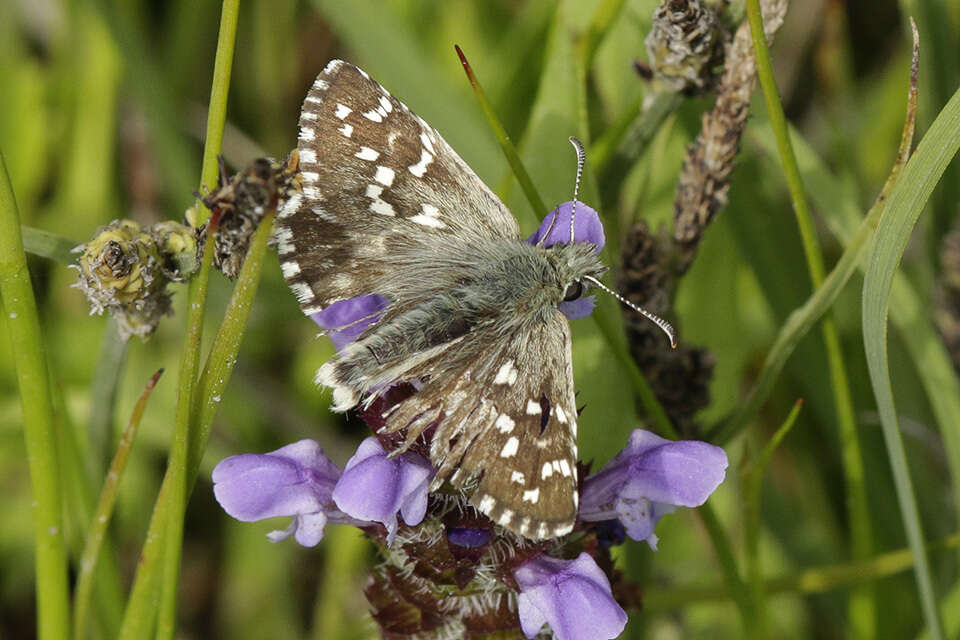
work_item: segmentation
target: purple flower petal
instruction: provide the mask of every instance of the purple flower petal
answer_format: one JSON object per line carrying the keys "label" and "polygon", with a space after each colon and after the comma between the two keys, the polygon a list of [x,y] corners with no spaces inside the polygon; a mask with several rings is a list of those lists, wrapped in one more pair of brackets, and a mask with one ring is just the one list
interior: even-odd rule
{"label": "purple flower petal", "polygon": [[213,470],[214,493],[217,500],[228,514],[241,521],[250,522],[273,517],[294,516],[294,521],[286,532],[274,532],[269,536],[274,542],[295,533],[298,542],[307,546],[315,545],[323,536],[323,528],[327,522],[361,524],[337,510],[332,497],[334,486],[341,474],[340,469],[326,457],[318,444],[310,440],[302,440],[267,454],[244,454],[223,459]]}
{"label": "purple flower petal", "polygon": [[409,452],[391,458],[374,436],[363,441],[355,454],[348,462],[343,474],[333,490],[333,500],[344,513],[359,519],[382,523],[387,529],[387,544],[391,544],[398,528],[397,515],[399,512],[407,524],[412,526],[420,523],[425,515],[427,504],[427,490],[434,471],[428,460],[417,454]]}
{"label": "purple flower petal", "polygon": [[568,318],[572,320],[586,318],[592,313],[595,307],[595,296],[586,296],[570,301],[566,301],[558,303],[558,309]]}
{"label": "purple flower petal", "polygon": [[310,316],[319,326],[325,330],[338,351],[361,335],[369,325],[379,319],[379,313],[389,306],[390,302],[388,298],[377,294],[371,294],[343,300],[333,303],[324,309]]}
{"label": "purple flower petal", "polygon": [[653,531],[660,518],[677,506],[694,507],[702,505],[723,480],[728,463],[726,453],[718,447],[699,441],[669,441],[647,431],[634,430],[627,446],[599,472],[588,477],[584,482],[581,498],[580,517],[586,521],[600,521],[617,518],[623,523],[629,536],[636,540],[646,540],[655,550],[657,539]]}
{"label": "purple flower petal", "polygon": [[476,548],[481,547],[489,542],[491,538],[489,530],[464,527],[451,527],[447,529],[447,537],[450,543],[459,546],[470,548]]}
{"label": "purple flower petal", "polygon": [[[569,201],[561,204],[544,218],[538,230],[526,240],[531,244],[536,244],[546,235],[542,246],[548,247],[554,244],[570,244],[570,219],[573,208],[573,202]],[[598,252],[603,249],[606,241],[602,224],[596,211],[582,202],[577,201],[574,225],[574,241],[580,243],[590,243],[596,246]],[[558,221],[551,228],[551,224],[556,216]]]}
{"label": "purple flower petal", "polygon": [[515,569],[513,575],[519,587],[518,606],[521,627],[526,637],[533,638],[545,623],[549,624],[557,640],[608,640],[621,635],[627,620],[626,613],[613,598],[608,578],[587,553],[581,553],[575,560],[569,561],[541,555]]}

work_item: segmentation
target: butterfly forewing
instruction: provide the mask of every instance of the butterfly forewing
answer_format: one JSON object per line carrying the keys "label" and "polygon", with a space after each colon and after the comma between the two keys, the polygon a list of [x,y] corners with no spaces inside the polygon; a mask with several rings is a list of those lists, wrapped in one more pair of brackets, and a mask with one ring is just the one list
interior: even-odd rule
{"label": "butterfly forewing", "polygon": [[364,284],[393,268],[390,258],[393,243],[429,245],[447,233],[467,237],[518,238],[518,225],[508,210],[432,127],[423,121],[364,72],[347,62],[335,60],[320,74],[309,91],[302,107],[298,147],[303,189],[302,198],[290,202],[280,213],[276,234],[283,273],[308,316],[332,302],[368,293]]}

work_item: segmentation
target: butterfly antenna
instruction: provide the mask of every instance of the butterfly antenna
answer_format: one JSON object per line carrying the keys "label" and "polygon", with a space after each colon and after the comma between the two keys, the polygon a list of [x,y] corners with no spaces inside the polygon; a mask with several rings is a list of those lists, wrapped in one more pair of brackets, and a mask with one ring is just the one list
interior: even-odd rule
{"label": "butterfly antenna", "polygon": [[569,140],[576,150],[577,158],[577,170],[574,188],[573,203],[570,221],[570,239],[571,245],[574,241],[574,222],[579,189],[581,181],[583,169],[585,164],[586,156],[583,144],[575,137],[571,136]]}
{"label": "butterfly antenna", "polygon": [[596,286],[614,297],[622,303],[647,318],[659,327],[670,339],[671,347],[675,349],[678,344],[677,335],[675,330],[669,322],[647,310],[634,304],[615,291],[611,290],[600,281],[592,276],[587,275],[582,278],[589,281]]}
{"label": "butterfly antenna", "polygon": [[[577,156],[577,171],[574,189],[573,206],[572,205],[570,224],[570,245],[575,241],[574,232],[574,224],[577,200],[584,165],[586,157],[584,148],[581,142],[575,137],[570,137],[569,140],[576,150]],[[559,208],[556,213],[552,218],[549,226],[546,231],[537,243],[539,248],[553,230],[559,216]]]}

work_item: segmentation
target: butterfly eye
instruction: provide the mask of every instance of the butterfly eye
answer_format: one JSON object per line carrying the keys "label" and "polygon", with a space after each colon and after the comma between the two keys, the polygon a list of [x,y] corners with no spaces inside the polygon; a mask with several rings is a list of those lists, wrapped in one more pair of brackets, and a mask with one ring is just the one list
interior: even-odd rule
{"label": "butterfly eye", "polygon": [[564,296],[563,300],[566,302],[572,301],[578,299],[583,293],[583,284],[579,281],[575,281],[569,284],[568,284],[564,292]]}

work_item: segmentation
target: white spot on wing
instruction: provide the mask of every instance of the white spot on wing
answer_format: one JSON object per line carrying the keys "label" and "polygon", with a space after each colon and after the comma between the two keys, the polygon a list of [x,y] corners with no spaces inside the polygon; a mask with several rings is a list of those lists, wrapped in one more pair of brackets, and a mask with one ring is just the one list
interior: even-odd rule
{"label": "white spot on wing", "polygon": [[301,176],[304,182],[309,183],[314,183],[318,182],[319,178],[319,174],[317,172],[301,171]]}
{"label": "white spot on wing", "polygon": [[350,138],[352,134],[353,130],[353,126],[349,124],[345,123],[338,131],[345,137]]}
{"label": "white spot on wing", "polygon": [[567,422],[567,418],[566,414],[562,408],[559,404],[556,408],[556,416],[558,420],[561,424],[565,424]]}
{"label": "white spot on wing", "polygon": [[505,509],[498,520],[498,524],[505,527],[509,525],[512,520],[514,513],[511,509]]}
{"label": "white spot on wing", "polygon": [[488,495],[484,495],[478,505],[478,509],[483,513],[488,514],[495,508],[496,504],[496,500],[492,497]]}
{"label": "white spot on wing", "polygon": [[430,217],[421,215],[417,215],[410,218],[410,220],[414,222],[422,225],[431,227],[436,228],[445,228],[445,225],[440,221],[435,218]]}
{"label": "white spot on wing", "polygon": [[318,117],[318,114],[316,112],[306,111],[301,112],[301,118],[303,119],[315,121]]}
{"label": "white spot on wing", "polygon": [[305,304],[313,301],[314,297],[314,294],[311,288],[306,284],[302,282],[294,282],[289,285],[298,300],[299,304]]}
{"label": "white spot on wing", "polygon": [[539,488],[535,488],[531,490],[524,490],[522,497],[522,501],[527,501],[533,504],[537,504],[539,497]]}
{"label": "white spot on wing", "polygon": [[348,107],[338,102],[334,115],[339,119],[343,120],[353,111]]}
{"label": "white spot on wing", "polygon": [[513,370],[514,362],[513,360],[509,360],[501,366],[498,371],[493,382],[496,385],[508,384],[511,372]]}
{"label": "white spot on wing", "polygon": [[392,185],[395,177],[395,173],[393,169],[383,166],[378,166],[374,176],[374,180],[388,187]]}
{"label": "white spot on wing", "polygon": [[507,441],[502,449],[500,453],[500,457],[506,458],[514,456],[517,452],[519,447],[519,441],[515,436],[511,436]]}
{"label": "white spot on wing", "polygon": [[317,157],[315,151],[308,149],[304,149],[299,152],[299,161],[302,163],[308,163],[315,164],[317,161]]}
{"label": "white spot on wing", "polygon": [[355,154],[355,158],[356,157],[363,160],[374,161],[378,159],[381,153],[368,147],[363,146],[360,151]]}
{"label": "white spot on wing", "polygon": [[309,95],[305,98],[305,102],[307,102],[317,104],[322,104],[323,100],[320,98],[313,96],[309,96]]}
{"label": "white spot on wing", "polygon": [[320,91],[325,91],[329,88],[329,84],[324,80],[320,77],[317,77],[313,84],[313,88]]}
{"label": "white spot on wing", "polygon": [[526,415],[537,415],[542,413],[542,409],[540,403],[533,400],[528,400],[526,407]]}
{"label": "white spot on wing", "polygon": [[298,137],[300,141],[307,142],[313,141],[315,138],[315,133],[312,127],[301,127],[299,133]]}
{"label": "white spot on wing", "polygon": [[501,414],[497,419],[494,426],[502,433],[506,434],[512,432],[515,426],[515,421],[506,414]]}
{"label": "white spot on wing", "polygon": [[371,110],[371,111],[361,114],[367,119],[374,122],[382,122],[383,118],[380,112],[375,109]]}
{"label": "white spot on wing", "polygon": [[284,226],[278,226],[275,227],[274,234],[274,238],[280,247],[281,249],[280,253],[286,253],[285,247],[289,245],[292,250],[292,233],[290,229]]}
{"label": "white spot on wing", "polygon": [[523,473],[516,471],[511,471],[511,481],[521,485],[525,484],[525,476]]}
{"label": "white spot on wing", "polygon": [[544,462],[541,472],[541,478],[546,479],[552,476],[553,472],[552,466],[550,462]]}
{"label": "white spot on wing", "polygon": [[560,461],[561,474],[562,473],[564,477],[569,477],[571,474],[571,470],[568,460],[564,459]]}
{"label": "white spot on wing", "polygon": [[408,169],[412,174],[419,178],[422,178],[426,172],[428,164],[432,162],[434,158],[425,148],[421,152],[421,156],[420,160],[417,164],[409,166]]}
{"label": "white spot on wing", "polygon": [[383,187],[379,185],[369,184],[366,190],[365,195],[373,200],[369,208],[373,212],[383,215],[394,216],[395,212],[391,205],[379,197],[383,191]]}
{"label": "white spot on wing", "polygon": [[299,264],[291,261],[281,263],[281,269],[283,274],[285,278],[292,278],[300,274],[301,270]]}
{"label": "white spot on wing", "polygon": [[436,156],[436,153],[431,140],[429,136],[424,133],[420,133],[420,139],[425,148],[432,154]]}
{"label": "white spot on wing", "polygon": [[382,215],[392,216],[396,215],[392,205],[380,199],[378,199],[370,204],[370,210],[375,213]]}
{"label": "white spot on wing", "polygon": [[380,104],[383,110],[388,113],[393,111],[393,107],[389,99],[385,96],[381,96],[379,99]]}
{"label": "white spot on wing", "polygon": [[[282,206],[278,213],[278,218],[284,218],[289,216],[296,212],[301,206],[303,199],[303,194],[293,194]],[[278,228],[276,236],[281,246],[281,251],[285,252],[283,245],[292,243],[292,234],[288,229],[284,229],[287,235],[282,235]],[[306,187],[303,189],[306,191]]]}

